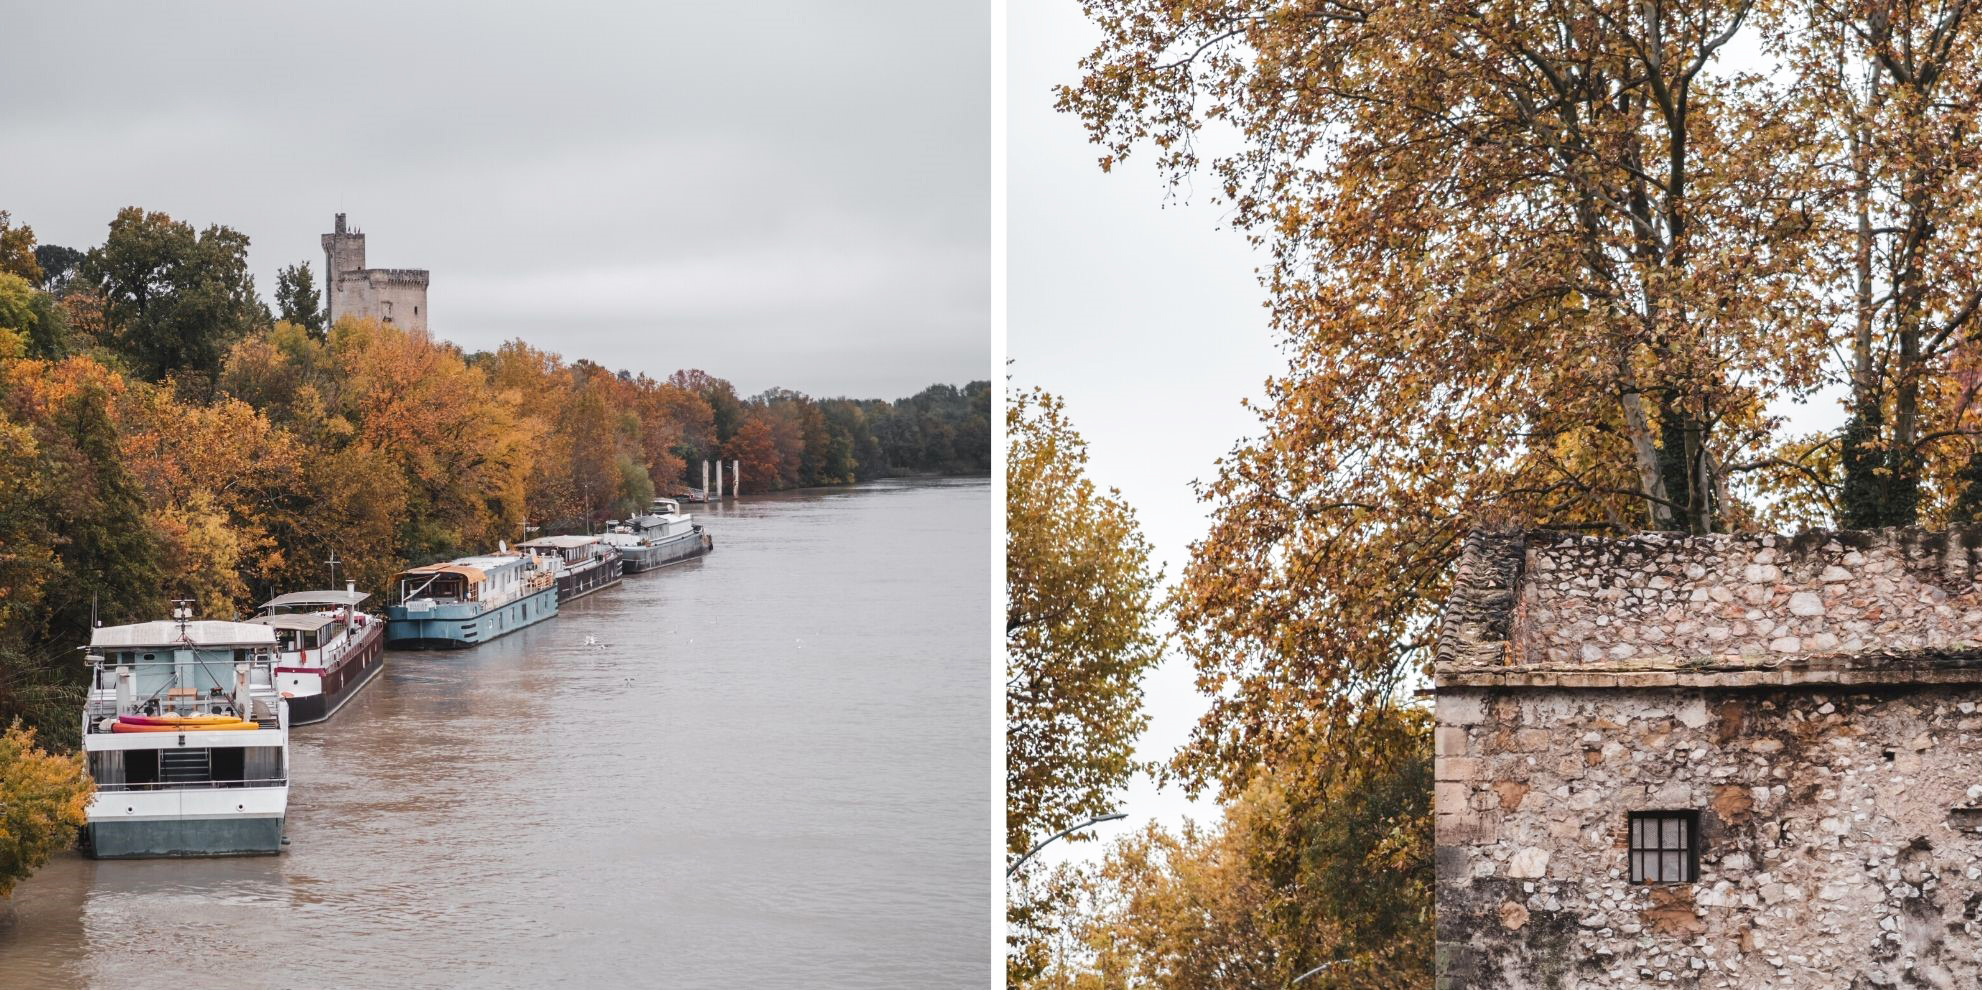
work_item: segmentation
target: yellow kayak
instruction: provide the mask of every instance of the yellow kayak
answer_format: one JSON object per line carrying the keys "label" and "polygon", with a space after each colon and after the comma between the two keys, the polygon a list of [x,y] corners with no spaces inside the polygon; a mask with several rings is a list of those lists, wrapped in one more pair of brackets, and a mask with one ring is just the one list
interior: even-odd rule
{"label": "yellow kayak", "polygon": [[232,716],[197,716],[178,718],[135,716],[121,716],[111,729],[116,733],[257,730],[262,727],[257,723]]}

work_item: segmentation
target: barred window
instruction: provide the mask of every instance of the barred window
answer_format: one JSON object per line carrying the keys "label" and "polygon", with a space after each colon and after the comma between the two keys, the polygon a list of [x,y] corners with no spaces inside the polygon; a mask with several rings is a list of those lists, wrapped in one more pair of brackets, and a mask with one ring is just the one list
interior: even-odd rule
{"label": "barred window", "polygon": [[1634,883],[1691,883],[1697,874],[1699,812],[1682,812],[1633,812],[1629,814],[1630,838],[1630,880]]}

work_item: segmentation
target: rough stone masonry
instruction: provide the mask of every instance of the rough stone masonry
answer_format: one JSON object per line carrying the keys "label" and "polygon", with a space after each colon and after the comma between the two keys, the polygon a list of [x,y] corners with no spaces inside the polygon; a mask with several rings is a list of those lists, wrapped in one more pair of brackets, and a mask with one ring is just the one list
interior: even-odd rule
{"label": "rough stone masonry", "polygon": [[1444,619],[1435,661],[1438,979],[1439,988],[1982,988],[1982,585],[1982,528],[1943,533],[1900,530],[1697,536],[1658,533],[1613,540],[1545,531],[1475,534],[1466,545]]}

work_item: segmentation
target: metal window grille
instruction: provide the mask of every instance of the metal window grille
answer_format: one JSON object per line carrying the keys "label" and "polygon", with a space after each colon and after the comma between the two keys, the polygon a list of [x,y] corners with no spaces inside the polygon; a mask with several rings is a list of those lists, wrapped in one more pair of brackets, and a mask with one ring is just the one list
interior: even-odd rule
{"label": "metal window grille", "polygon": [[1629,815],[1630,837],[1630,880],[1634,883],[1689,883],[1694,881],[1697,871],[1698,835],[1698,812],[1634,812]]}

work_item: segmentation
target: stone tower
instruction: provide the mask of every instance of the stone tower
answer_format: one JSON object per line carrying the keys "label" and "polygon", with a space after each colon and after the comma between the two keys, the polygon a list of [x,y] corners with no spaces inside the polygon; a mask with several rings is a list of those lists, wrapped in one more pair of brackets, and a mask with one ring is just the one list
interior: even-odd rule
{"label": "stone tower", "polygon": [[341,315],[376,318],[382,322],[422,331],[426,330],[428,271],[423,269],[369,269],[365,267],[365,234],[349,227],[344,213],[335,214],[334,231],[320,236],[325,255],[327,323],[333,325]]}

